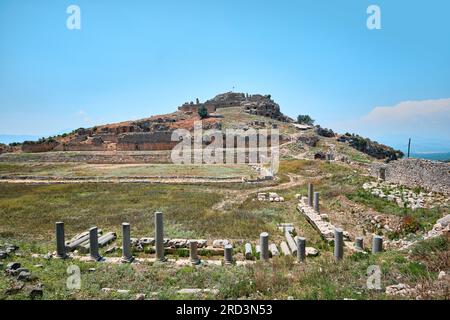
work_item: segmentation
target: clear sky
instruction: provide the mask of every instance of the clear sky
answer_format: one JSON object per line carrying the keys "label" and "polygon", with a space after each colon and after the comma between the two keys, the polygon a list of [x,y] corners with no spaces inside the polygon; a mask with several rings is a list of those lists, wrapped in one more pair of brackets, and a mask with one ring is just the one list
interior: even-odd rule
{"label": "clear sky", "polygon": [[[344,0],[340,1],[234,0],[132,0],[0,0],[0,140],[16,139],[5,135],[47,136],[93,125],[140,118],[174,111],[178,105],[198,97],[202,101],[222,92],[230,91],[269,94],[279,103],[283,112],[295,118],[297,114],[309,114],[321,125],[342,132],[356,132],[397,147],[404,147],[410,135],[417,144],[415,151],[450,151],[450,2],[446,0],[413,1],[399,0]],[[371,3],[381,7],[381,30],[369,30],[366,26],[367,8]],[[81,8],[81,30],[68,30],[66,8],[73,3]]]}

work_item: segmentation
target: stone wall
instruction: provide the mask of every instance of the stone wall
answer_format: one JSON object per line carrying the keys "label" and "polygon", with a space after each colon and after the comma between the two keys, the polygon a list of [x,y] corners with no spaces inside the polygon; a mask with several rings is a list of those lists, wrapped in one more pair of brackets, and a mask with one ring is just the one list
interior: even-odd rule
{"label": "stone wall", "polygon": [[48,152],[53,150],[58,144],[57,142],[54,142],[50,143],[24,143],[21,148],[23,152],[28,153],[33,153]]}
{"label": "stone wall", "polygon": [[168,131],[157,131],[159,132],[143,133],[133,133],[123,134],[119,135],[118,139],[117,148],[118,151],[142,151],[165,150],[170,150],[180,142],[171,140],[172,132]]}
{"label": "stone wall", "polygon": [[187,103],[177,108],[179,111],[186,112],[194,113],[198,112],[199,109],[204,106],[207,110],[208,114],[213,113],[216,111],[216,107],[215,105],[207,104],[191,104]]}
{"label": "stone wall", "polygon": [[430,191],[446,194],[450,194],[450,163],[425,160],[421,159],[413,159],[409,158],[392,161],[387,164],[380,164],[378,163],[371,166],[370,171],[371,175],[375,176],[390,182],[412,187],[421,187]]}
{"label": "stone wall", "polygon": [[3,162],[77,162],[99,164],[109,164],[113,163],[124,164],[159,163],[171,163],[171,151],[153,151],[149,152],[52,152],[27,154],[13,153],[7,153],[0,155],[0,163]]}

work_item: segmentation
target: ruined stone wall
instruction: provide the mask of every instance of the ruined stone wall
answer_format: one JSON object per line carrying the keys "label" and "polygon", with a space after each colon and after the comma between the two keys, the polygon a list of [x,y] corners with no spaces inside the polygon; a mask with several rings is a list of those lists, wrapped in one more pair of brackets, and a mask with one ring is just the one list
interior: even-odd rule
{"label": "ruined stone wall", "polygon": [[77,162],[99,164],[109,164],[111,163],[126,164],[157,163],[171,163],[171,151],[154,151],[150,152],[70,152],[57,152],[37,153],[23,157],[22,154],[7,153],[0,155],[0,162],[70,162]]}
{"label": "ruined stone wall", "polygon": [[117,150],[120,151],[150,151],[167,150],[171,150],[175,147],[178,142],[172,142],[168,143],[118,143],[117,146]]}
{"label": "ruined stone wall", "polygon": [[180,110],[178,111],[195,113],[203,106],[207,109],[208,113],[214,113],[216,110],[216,106],[211,104],[184,104],[177,109]]}
{"label": "ruined stone wall", "polygon": [[74,143],[70,143],[68,144],[61,144],[52,150],[55,151],[107,151],[108,149],[106,144],[88,144],[80,143],[78,144]]}
{"label": "ruined stone wall", "polygon": [[376,164],[371,166],[370,171],[371,175],[382,178],[389,182],[400,184],[410,187],[421,187],[428,190],[445,194],[450,194],[450,164],[448,163],[418,159],[410,159],[401,159],[396,161],[392,161],[387,164]]}
{"label": "ruined stone wall", "polygon": [[29,153],[33,153],[48,152],[53,150],[58,144],[57,142],[55,143],[38,143],[32,144],[24,143],[22,146],[22,152]]}

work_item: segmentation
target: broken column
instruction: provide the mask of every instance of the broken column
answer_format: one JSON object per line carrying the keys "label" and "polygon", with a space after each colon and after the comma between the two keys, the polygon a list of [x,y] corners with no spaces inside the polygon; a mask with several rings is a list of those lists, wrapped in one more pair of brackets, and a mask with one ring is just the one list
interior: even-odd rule
{"label": "broken column", "polygon": [[297,245],[294,239],[290,233],[290,232],[286,230],[285,233],[285,235],[286,241],[293,255],[296,255],[297,253]]}
{"label": "broken column", "polygon": [[225,264],[228,265],[232,264],[233,262],[232,254],[232,250],[233,248],[231,244],[226,244],[224,248],[224,256]]}
{"label": "broken column", "polygon": [[373,253],[377,253],[382,252],[383,248],[383,240],[381,236],[376,235],[376,236],[373,237],[372,252]]}
{"label": "broken column", "polygon": [[163,213],[161,212],[155,212],[155,243],[156,259],[159,261],[166,261],[166,259],[164,255],[164,241],[163,220]]}
{"label": "broken column", "polygon": [[189,244],[190,261],[193,265],[197,265],[200,264],[200,260],[198,254],[198,245],[197,241],[193,240],[191,240],[190,239]]}
{"label": "broken column", "polygon": [[130,224],[128,223],[122,223],[122,262],[131,263],[133,260],[131,245],[131,235]]}
{"label": "broken column", "polygon": [[282,253],[283,253],[283,255],[287,256],[291,255],[291,254],[288,244],[284,241],[283,240],[280,244],[280,248]]}
{"label": "broken column", "polygon": [[364,250],[363,239],[363,237],[357,237],[355,240],[355,248],[359,250]]}
{"label": "broken column", "polygon": [[297,249],[297,258],[299,262],[303,262],[305,260],[306,256],[306,239],[303,237],[296,237]]}
{"label": "broken column", "polygon": [[91,258],[97,261],[100,261],[102,258],[99,253],[98,236],[98,229],[97,227],[93,227],[89,230],[90,254]]}
{"label": "broken column", "polygon": [[276,244],[273,243],[269,245],[269,250],[271,253],[272,257],[277,256],[281,255],[280,254],[276,245]]}
{"label": "broken column", "polygon": [[62,222],[56,222],[55,227],[56,225],[56,248],[57,246],[56,254],[56,258],[63,259],[67,257],[65,244],[65,240],[64,223]]}
{"label": "broken column", "polygon": [[319,212],[319,192],[314,192],[314,209],[318,214]]}
{"label": "broken column", "polygon": [[252,258],[252,248],[251,243],[246,243],[245,246],[245,256],[246,260],[251,260]]}
{"label": "broken column", "polygon": [[308,204],[311,208],[313,205],[313,200],[314,188],[312,183],[308,183]]}
{"label": "broken column", "polygon": [[269,258],[269,234],[266,232],[264,232],[260,234],[260,244],[261,250],[260,259],[264,261],[267,261]]}
{"label": "broken column", "polygon": [[343,256],[343,244],[344,246],[343,239],[343,230],[339,228],[336,228],[334,234],[334,256],[336,261],[342,260]]}

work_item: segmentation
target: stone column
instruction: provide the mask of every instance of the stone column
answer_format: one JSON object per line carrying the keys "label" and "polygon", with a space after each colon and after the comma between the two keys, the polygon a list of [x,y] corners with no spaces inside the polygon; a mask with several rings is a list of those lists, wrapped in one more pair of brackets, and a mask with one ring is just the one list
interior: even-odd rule
{"label": "stone column", "polygon": [[306,255],[306,239],[303,237],[296,237],[297,249],[297,258],[299,262],[301,262],[305,261]]}
{"label": "stone column", "polygon": [[260,234],[260,247],[261,249],[260,260],[267,261],[269,258],[269,234],[266,232],[264,232]]}
{"label": "stone column", "polygon": [[90,254],[91,258],[97,261],[100,261],[102,258],[99,253],[98,236],[98,229],[97,227],[93,227],[89,230],[90,250]]}
{"label": "stone column", "polygon": [[194,265],[196,265],[200,264],[200,260],[198,256],[198,246],[197,241],[190,240],[189,243],[190,262]]}
{"label": "stone column", "polygon": [[252,252],[252,247],[251,243],[246,243],[245,246],[245,256],[246,260],[252,260],[253,253]]}
{"label": "stone column", "polygon": [[334,234],[334,256],[336,261],[342,260],[343,256],[343,244],[344,246],[343,239],[343,230],[339,228],[336,228]]}
{"label": "stone column", "polygon": [[122,262],[131,263],[134,259],[132,255],[131,240],[131,235],[130,224],[128,223],[122,223]]}
{"label": "stone column", "polygon": [[155,242],[156,260],[159,261],[166,261],[166,259],[164,253],[164,241],[163,220],[163,213],[161,212],[155,212]]}
{"label": "stone column", "polygon": [[378,253],[383,251],[383,238],[380,236],[377,235],[373,237],[372,252],[373,253]]}
{"label": "stone column", "polygon": [[229,245],[225,245],[224,250],[224,256],[225,264],[228,265],[232,264],[233,262],[232,254],[232,250],[233,248],[231,244],[227,244]]}
{"label": "stone column", "polygon": [[317,213],[321,212],[319,210],[319,192],[314,192],[314,209]]}
{"label": "stone column", "polygon": [[355,240],[355,248],[360,250],[364,250],[363,239],[363,237],[357,237]]}
{"label": "stone column", "polygon": [[55,227],[56,225],[56,249],[57,247],[56,254],[56,258],[63,259],[67,258],[65,242],[64,222],[56,222]]}
{"label": "stone column", "polygon": [[314,188],[312,183],[308,183],[308,205],[311,207],[313,207],[313,200]]}
{"label": "stone column", "polygon": [[386,179],[386,169],[385,167],[381,167],[380,169],[379,167],[379,172],[378,176],[380,180],[385,181]]}

